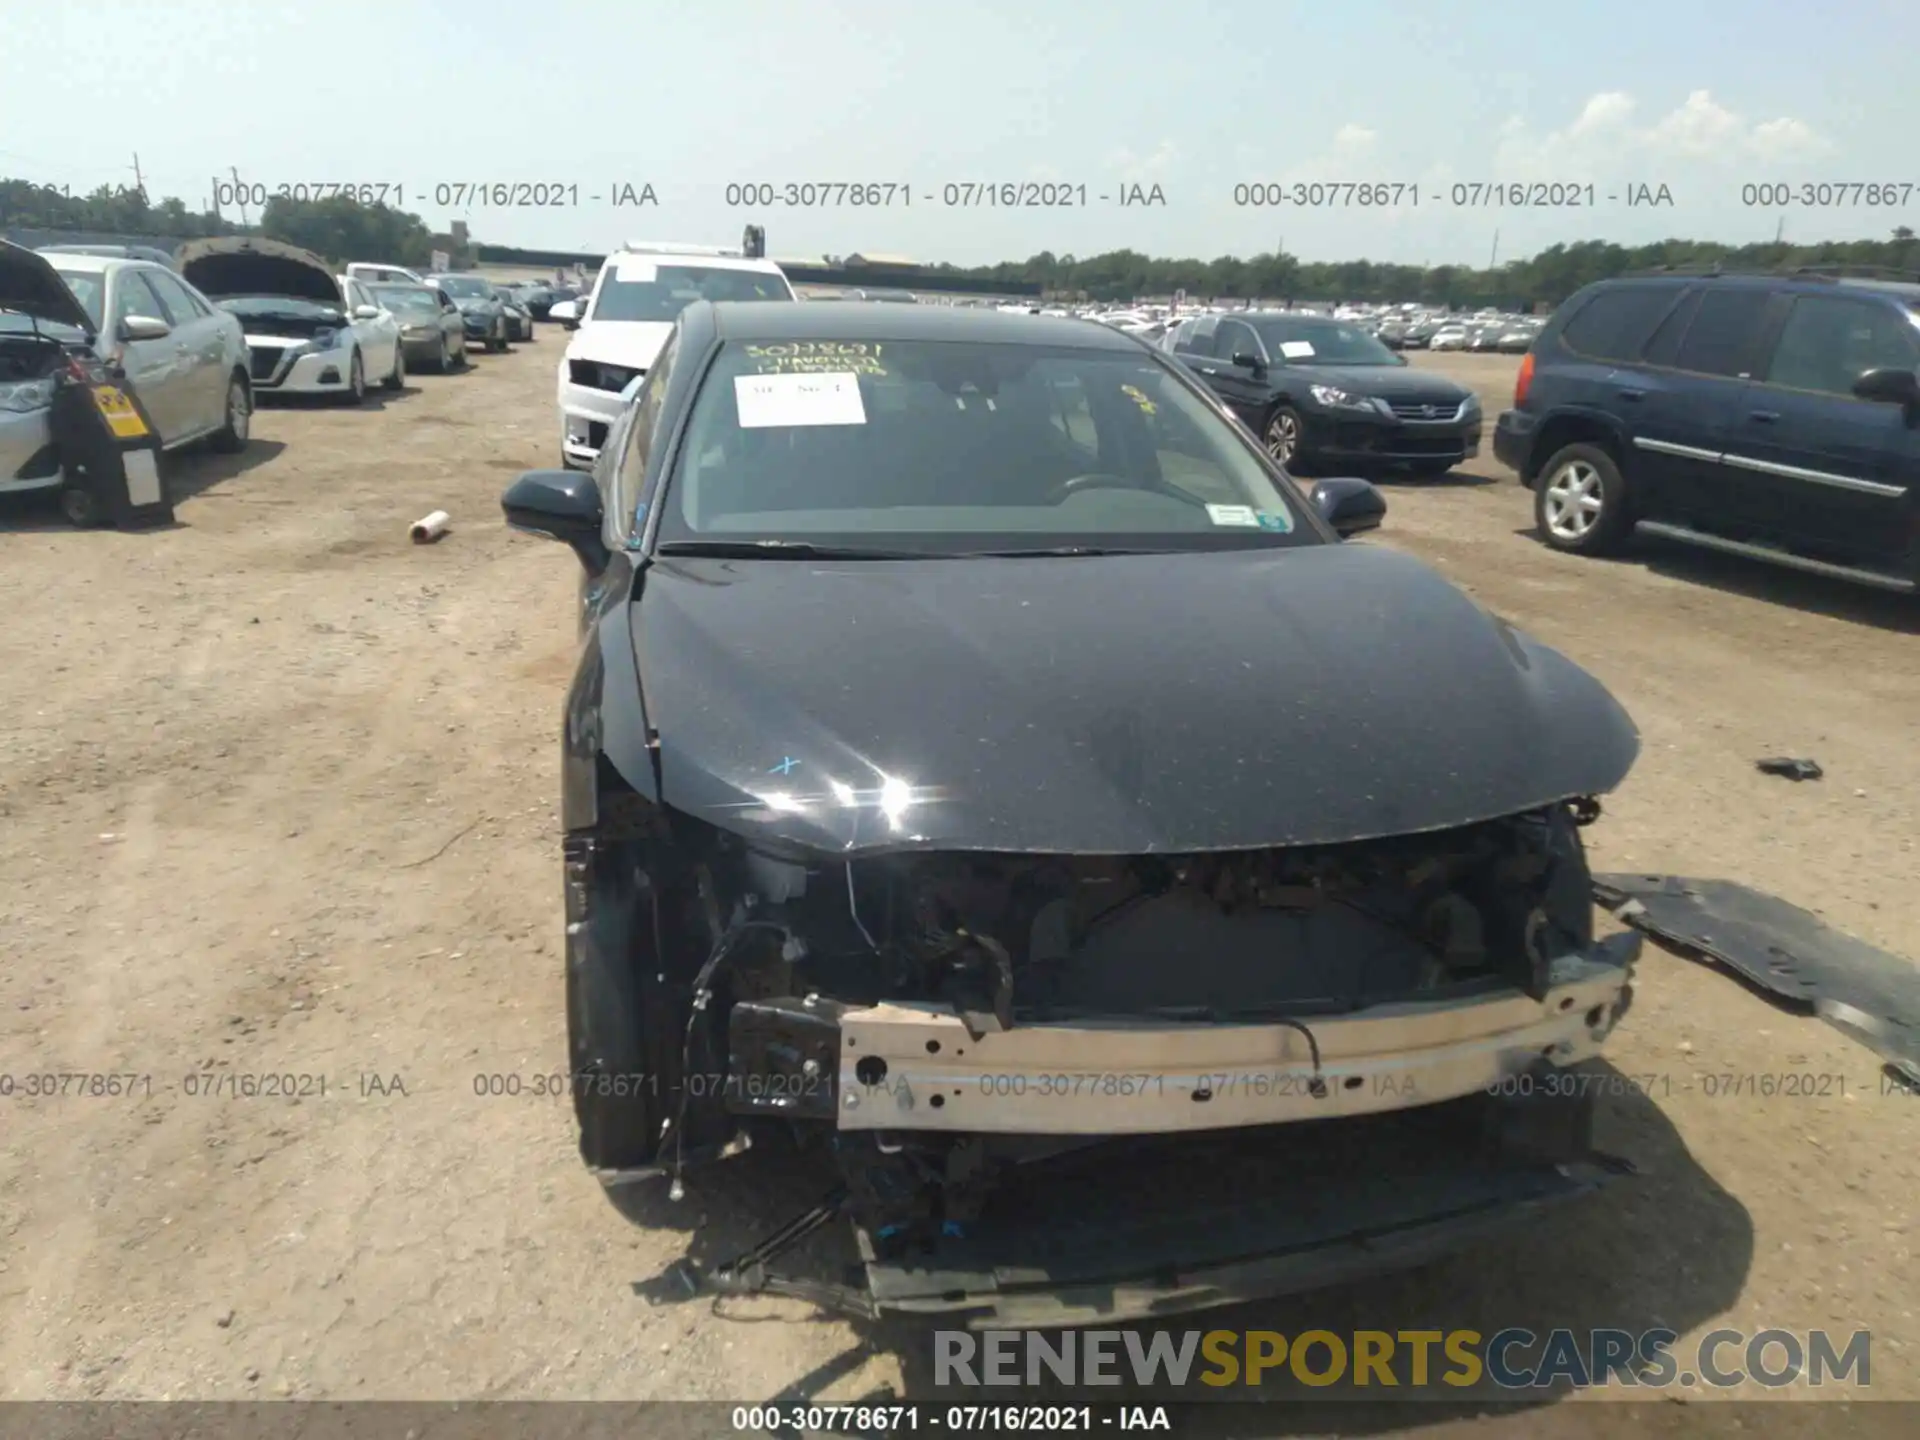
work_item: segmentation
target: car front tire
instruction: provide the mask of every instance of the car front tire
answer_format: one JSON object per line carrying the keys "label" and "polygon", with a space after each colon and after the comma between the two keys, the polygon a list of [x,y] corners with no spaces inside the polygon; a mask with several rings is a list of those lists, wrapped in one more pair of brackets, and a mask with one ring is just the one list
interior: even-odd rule
{"label": "car front tire", "polygon": [[1285,404],[1276,407],[1269,415],[1261,431],[1261,443],[1271,458],[1284,467],[1293,470],[1299,465],[1305,429],[1299,410]]}
{"label": "car front tire", "polygon": [[390,392],[401,392],[405,387],[405,368],[404,347],[396,341],[392,372],[383,380],[383,387]]}
{"label": "car front tire", "polygon": [[1625,480],[1614,457],[1601,446],[1582,442],[1563,447],[1544,464],[1534,485],[1536,529],[1542,541],[1551,548],[1565,552],[1596,556],[1615,553],[1622,548],[1634,524]]}
{"label": "car front tire", "polygon": [[348,386],[343,398],[346,406],[357,406],[363,404],[368,394],[363,357],[356,348],[350,355]]}

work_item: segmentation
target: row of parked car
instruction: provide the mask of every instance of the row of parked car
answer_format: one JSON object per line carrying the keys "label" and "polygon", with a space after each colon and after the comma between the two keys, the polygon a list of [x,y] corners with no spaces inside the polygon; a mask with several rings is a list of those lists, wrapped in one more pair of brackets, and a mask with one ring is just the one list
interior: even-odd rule
{"label": "row of parked car", "polygon": [[[56,440],[51,416],[57,376],[79,355],[105,362],[145,409],[164,451],[204,442],[229,452],[245,448],[255,403],[266,395],[321,395],[358,405],[375,386],[399,391],[410,369],[449,373],[465,366],[471,346],[494,352],[535,338],[534,297],[473,274],[423,274],[391,264],[355,263],[341,273],[306,249],[254,237],[221,237],[190,242],[174,253],[138,246],[54,246],[34,251],[0,241],[0,493],[60,489],[70,517],[82,521],[89,504]],[[543,310],[556,302],[544,291],[537,301]]]}

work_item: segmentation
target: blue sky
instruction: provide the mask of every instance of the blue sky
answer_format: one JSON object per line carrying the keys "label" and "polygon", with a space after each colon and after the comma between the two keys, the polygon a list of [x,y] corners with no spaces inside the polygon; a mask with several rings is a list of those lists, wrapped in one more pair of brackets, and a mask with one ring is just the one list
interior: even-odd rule
{"label": "blue sky", "polygon": [[[540,4],[366,0],[247,5],[228,0],[120,0],[107,6],[37,5],[31,41],[17,25],[0,57],[0,174],[83,188],[131,181],[136,149],[150,192],[202,203],[217,172],[260,183],[369,182],[405,186],[407,205],[438,229],[463,212],[435,202],[436,186],[498,180],[578,186],[577,206],[464,211],[478,238],[513,244],[601,250],[625,237],[734,243],[748,219],[765,225],[776,256],[887,252],[959,263],[1116,249],[1208,257],[1284,247],[1305,258],[1477,263],[1524,254],[1560,240],[1769,239],[1783,219],[1790,240],[1884,235],[1902,222],[1920,229],[1919,5],[1910,0],[1843,0],[1829,5],[1560,0],[1318,0],[946,0],[549,0]],[[728,182],[882,181],[911,185],[910,206],[730,208]],[[1421,198],[1386,208],[1236,206],[1233,187],[1244,182],[1394,184]],[[1868,181],[1909,188],[1903,205],[1786,209],[1742,203],[1745,184]],[[948,184],[1007,181],[1086,185],[1088,207],[1007,210],[940,204]],[[1455,207],[1453,188],[1493,181],[1594,185],[1592,209]],[[653,185],[658,207],[620,210],[589,200],[619,182]],[[1606,198],[1636,184],[1668,187],[1673,205],[1633,209]],[[1158,184],[1165,206],[1121,208],[1097,196]]]}

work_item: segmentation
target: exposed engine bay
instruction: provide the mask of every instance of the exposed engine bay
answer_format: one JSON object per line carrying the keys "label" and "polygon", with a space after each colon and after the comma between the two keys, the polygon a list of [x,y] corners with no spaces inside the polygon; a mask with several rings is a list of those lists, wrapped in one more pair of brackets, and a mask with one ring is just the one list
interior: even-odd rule
{"label": "exposed engine bay", "polygon": [[1537,996],[1552,957],[1592,941],[1588,877],[1572,811],[1563,808],[1462,829],[1341,847],[1162,857],[908,854],[809,865],[762,856],[734,842],[708,872],[728,926],[754,920],[761,937],[743,936],[727,967],[736,995],[816,992],[852,1006],[899,999],[948,1001],[963,1016],[999,1026],[1105,1013],[1211,1020],[1302,1010],[1339,1013],[1469,979],[1499,979]]}
{"label": "exposed engine bay", "polygon": [[0,384],[14,384],[50,378],[66,364],[69,352],[66,345],[49,336],[15,332],[0,334]]}
{"label": "exposed engine bay", "polygon": [[[1588,800],[1446,831],[1348,845],[1195,855],[1103,856],[900,853],[848,858],[772,856],[717,828],[674,837],[679,854],[696,854],[697,911],[710,948],[686,992],[678,1068],[660,1124],[658,1159],[672,1171],[770,1123],[827,1139],[847,1183],[847,1208],[878,1252],[897,1253],[965,1232],[1011,1169],[1117,1138],[1392,1112],[1461,1098],[1546,1053],[1567,1064],[1587,1057],[1625,1008],[1628,956],[1594,945],[1589,873],[1578,831],[1599,809]],[[1082,1077],[1051,1109],[1035,1098],[1069,1082]]]}

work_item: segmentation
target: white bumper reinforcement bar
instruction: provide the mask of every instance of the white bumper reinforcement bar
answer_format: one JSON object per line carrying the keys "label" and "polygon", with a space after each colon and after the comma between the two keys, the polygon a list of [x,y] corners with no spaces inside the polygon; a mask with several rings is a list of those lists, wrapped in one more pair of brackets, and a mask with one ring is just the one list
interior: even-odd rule
{"label": "white bumper reinforcement bar", "polygon": [[1249,1126],[1400,1110],[1535,1081],[1521,1073],[1542,1058],[1563,1067],[1594,1057],[1622,1011],[1639,937],[1624,934],[1604,942],[1605,960],[1582,954],[1555,961],[1544,1000],[1509,989],[1464,999],[1405,1002],[1290,1024],[1201,1024],[1120,1018],[1018,1026],[973,1038],[955,1012],[938,1004],[886,1003],[842,1017],[837,1119],[839,1129],[1039,1134],[1149,1134]]}

